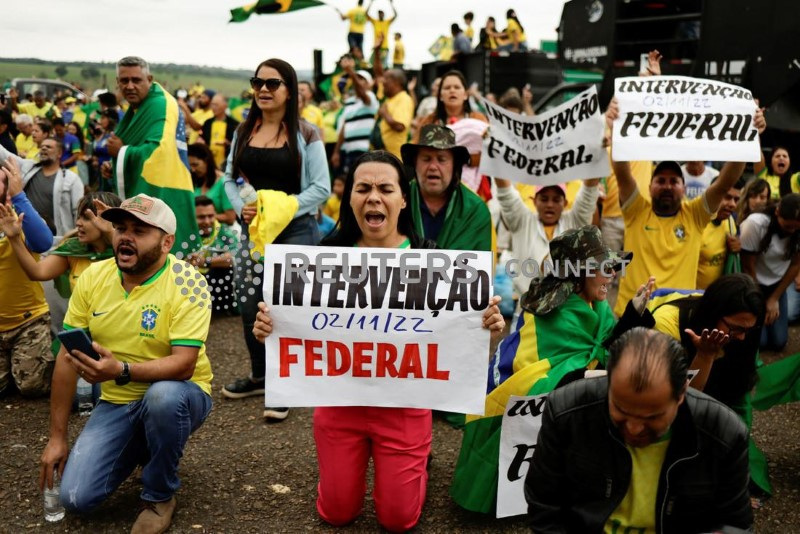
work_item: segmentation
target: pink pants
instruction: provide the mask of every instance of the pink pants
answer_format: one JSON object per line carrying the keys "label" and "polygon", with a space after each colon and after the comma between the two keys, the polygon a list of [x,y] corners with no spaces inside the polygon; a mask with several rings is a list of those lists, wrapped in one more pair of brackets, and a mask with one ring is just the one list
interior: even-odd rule
{"label": "pink pants", "polygon": [[418,522],[425,498],[428,475],[426,467],[432,439],[432,418],[430,410],[401,408],[356,407],[329,407],[314,409],[314,431],[320,474],[318,489],[317,509],[322,519],[335,526],[345,525],[355,520],[361,512],[366,491],[365,477],[370,455],[374,463],[375,479],[373,496],[379,523],[386,529],[393,532],[408,531]]}

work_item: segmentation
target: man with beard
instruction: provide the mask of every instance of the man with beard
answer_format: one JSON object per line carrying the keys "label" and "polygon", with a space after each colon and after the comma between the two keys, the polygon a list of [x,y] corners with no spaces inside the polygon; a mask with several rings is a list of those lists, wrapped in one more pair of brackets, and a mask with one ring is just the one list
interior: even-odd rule
{"label": "man with beard", "polygon": [[[60,348],[52,383],[50,437],[41,458],[40,487],[51,487],[57,472],[61,477],[61,502],[69,512],[84,513],[98,506],[127,478],[137,465],[142,465],[142,508],[131,533],[163,532],[168,528],[176,503],[174,495],[180,484],[177,467],[190,433],[201,425],[211,409],[211,367],[204,348],[211,313],[206,281],[194,267],[169,253],[175,239],[176,219],[171,209],[161,200],[141,194],[124,201],[120,207],[103,210],[101,218],[112,223],[113,259],[96,262],[80,276],[73,293],[63,327],[68,330],[79,328],[91,333],[98,360],[79,351]],[[101,383],[101,398],[68,455],[68,421],[78,375],[93,384]]]}
{"label": "man with beard", "polygon": [[715,217],[703,230],[697,277],[696,289],[705,289],[722,275],[729,254],[739,253],[741,249],[741,244],[737,234],[737,225],[733,216],[745,185],[745,181],[741,178],[725,193]]}
{"label": "man with beard", "polygon": [[[612,161],[612,167],[617,179],[620,204],[625,225],[624,236],[624,250],[633,252],[633,258],[621,280],[619,292],[614,311],[618,316],[622,315],[625,305],[634,295],[640,284],[639,280],[655,276],[659,288],[695,289],[699,257],[703,231],[719,207],[726,193],[741,176],[745,166],[743,162],[727,162],[722,168],[716,181],[698,197],[684,203],[685,187],[682,169],[676,161],[662,161],[654,169],[649,188],[651,200],[646,200],[639,192],[628,161]],[[619,115],[619,106],[613,98],[606,113],[609,129]],[[757,109],[752,122],[760,134],[766,129],[766,123],[762,109]]]}
{"label": "man with beard", "polygon": [[211,106],[212,100],[217,93],[210,89],[206,89],[198,96],[195,111],[191,110],[183,99],[178,101],[187,123],[191,128],[188,139],[188,144],[195,143],[202,134],[204,123],[208,120],[214,117],[215,113]]}
{"label": "man with beard", "polygon": [[524,486],[532,530],[541,533],[625,532],[743,532],[752,527],[753,519],[748,493],[748,438],[745,426],[730,409],[708,396],[688,387],[686,355],[680,344],[665,334],[639,327],[626,332],[612,345],[607,364],[608,376],[576,381],[550,394],[543,410],[542,425]]}

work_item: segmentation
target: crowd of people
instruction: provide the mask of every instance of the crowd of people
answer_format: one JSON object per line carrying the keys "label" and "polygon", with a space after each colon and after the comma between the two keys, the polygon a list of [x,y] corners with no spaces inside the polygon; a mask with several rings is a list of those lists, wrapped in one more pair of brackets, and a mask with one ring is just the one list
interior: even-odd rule
{"label": "crowd of people", "polygon": [[[492,407],[504,406],[510,395],[552,393],[524,489],[534,532],[641,531],[684,532],[753,527],[750,492],[769,493],[767,474],[756,471],[747,444],[759,349],[784,350],[790,321],[800,315],[800,183],[786,148],[774,146],[749,177],[742,162],[725,162],[718,170],[703,161],[613,161],[606,176],[556,185],[532,186],[480,173],[481,143],[489,125],[478,90],[456,69],[434,80],[429,97],[417,102],[416,80],[406,79],[400,33],[389,68],[388,30],[398,13],[372,15],[360,2],[341,17],[350,21],[347,53],[341,57],[334,96],[318,105],[319,90],[282,59],[267,59],[255,68],[244,106],[230,107],[228,97],[200,85],[172,96],[155,82],[144,59],[126,56],[117,63],[117,90],[83,107],[72,98],[11,94],[0,116],[0,272],[3,276],[0,316],[0,395],[51,396],[50,438],[42,455],[40,485],[48,488],[60,477],[63,506],[76,514],[96,508],[141,464],[144,507],[132,532],[163,532],[170,524],[179,485],[177,467],[187,441],[211,411],[213,355],[204,350],[214,314],[241,315],[248,373],[220,388],[226,399],[265,396],[264,420],[285,420],[290,410],[271,401],[265,382],[264,342],[275,326],[260,289],[265,244],[492,251],[499,274],[513,277],[512,290],[489,303],[482,324],[490,333],[489,364],[485,415],[440,414],[465,432],[450,495],[464,508],[491,514],[496,501],[500,419]],[[362,509],[369,458],[374,461],[377,521],[389,531],[409,531],[423,514],[432,431],[432,411],[412,408],[318,407],[313,414],[319,469],[317,511],[332,526],[351,523]],[[66,437],[77,378],[101,385],[99,400],[71,452]],[[523,23],[509,9],[507,30],[497,32],[493,17],[479,33],[478,50],[526,51]],[[591,262],[613,264],[612,271],[532,273],[510,267],[549,261]],[[533,95],[529,85],[486,97],[512,112],[533,115]],[[64,346],[51,350],[54,333],[64,329],[90,332],[96,357]],[[465,14],[465,30],[453,23],[454,54],[473,51],[473,14]],[[369,21],[376,31],[372,65],[365,62],[362,34]],[[660,54],[650,52],[648,74],[659,75]],[[621,113],[614,99],[605,113],[609,125]],[[760,134],[767,127],[760,109],[752,119]],[[604,377],[582,379],[586,370],[607,370]]]}

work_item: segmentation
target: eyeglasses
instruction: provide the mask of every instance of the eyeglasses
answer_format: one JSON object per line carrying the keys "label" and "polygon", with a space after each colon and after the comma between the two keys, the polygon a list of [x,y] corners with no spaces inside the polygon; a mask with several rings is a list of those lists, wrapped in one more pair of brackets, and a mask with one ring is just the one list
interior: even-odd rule
{"label": "eyeglasses", "polygon": [[754,327],[750,326],[747,327],[738,325],[734,325],[730,323],[723,317],[719,320],[727,327],[729,335],[744,334],[742,335],[746,334]]}
{"label": "eyeglasses", "polygon": [[263,86],[266,86],[266,89],[270,92],[274,92],[278,90],[282,84],[287,85],[283,80],[277,78],[263,79],[256,77],[251,77],[250,80],[251,87],[256,91],[260,91]]}

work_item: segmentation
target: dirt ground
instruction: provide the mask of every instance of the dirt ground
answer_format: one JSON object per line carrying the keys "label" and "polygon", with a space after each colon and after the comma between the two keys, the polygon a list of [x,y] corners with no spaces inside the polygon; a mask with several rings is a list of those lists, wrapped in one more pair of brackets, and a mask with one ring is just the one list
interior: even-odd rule
{"label": "dirt ground", "polygon": [[[202,428],[191,437],[181,464],[182,487],[177,494],[178,506],[169,533],[346,532],[379,532],[371,500],[366,497],[363,515],[350,528],[332,529],[319,520],[315,507],[317,470],[311,426],[312,409],[292,409],[287,421],[267,425],[261,418],[262,399],[257,397],[235,401],[224,399],[219,389],[233,378],[246,375],[248,367],[239,318],[214,319],[207,347],[215,374],[213,392],[214,408]],[[26,400],[16,395],[0,401],[0,533],[43,532],[115,533],[128,531],[136,516],[141,485],[134,477],[123,484],[110,500],[89,516],[82,517],[68,516],[62,521],[51,525],[44,522],[41,496],[37,489],[38,460],[48,436],[48,399]],[[800,532],[800,424],[800,405],[794,404],[755,414],[754,435],[768,458],[775,494],[755,516],[758,532]],[[437,420],[434,425],[434,460],[431,466],[427,500],[417,532],[519,532],[528,530],[524,518],[496,519],[466,512],[451,501],[448,492],[462,433]],[[793,326],[786,355],[800,350],[800,328]],[[85,422],[75,414],[71,420],[70,435],[73,441]],[[764,354],[766,362],[781,356]],[[288,493],[277,485],[288,487]]]}

